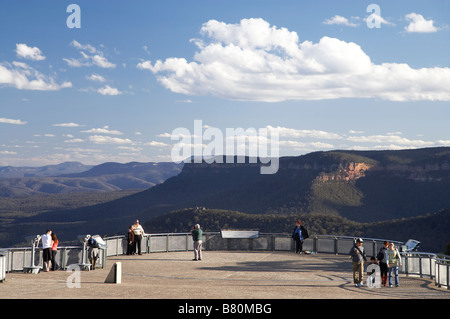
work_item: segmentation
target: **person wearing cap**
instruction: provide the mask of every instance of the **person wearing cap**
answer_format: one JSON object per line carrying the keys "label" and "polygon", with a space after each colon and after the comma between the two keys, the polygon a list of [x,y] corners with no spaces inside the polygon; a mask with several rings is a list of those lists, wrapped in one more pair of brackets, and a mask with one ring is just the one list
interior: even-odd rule
{"label": "person wearing cap", "polygon": [[354,246],[350,249],[349,255],[351,256],[352,262],[353,281],[355,287],[363,287],[364,268],[364,264],[367,260],[364,250],[363,244],[363,240],[360,238],[358,238]]}
{"label": "person wearing cap", "polygon": [[202,260],[202,231],[199,224],[197,224],[192,228],[191,232],[193,241],[194,255],[194,261],[201,260]]}
{"label": "person wearing cap", "polygon": [[302,254],[303,242],[303,241],[309,237],[308,233],[305,227],[302,226],[300,220],[298,220],[296,226],[293,231],[292,237],[295,242],[296,246],[295,247],[295,253]]}

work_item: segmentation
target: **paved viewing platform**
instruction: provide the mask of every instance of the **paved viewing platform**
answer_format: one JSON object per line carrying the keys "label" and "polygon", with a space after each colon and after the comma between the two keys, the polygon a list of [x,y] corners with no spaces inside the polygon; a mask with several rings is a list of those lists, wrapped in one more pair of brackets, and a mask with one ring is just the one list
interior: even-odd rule
{"label": "paved viewing platform", "polygon": [[[4,282],[0,284],[0,299],[182,299],[319,299],[450,299],[450,290],[437,287],[432,279],[400,274],[400,287],[388,288],[353,287],[350,256],[329,254],[296,255],[292,252],[218,251],[203,251],[203,261],[192,261],[193,253],[189,251],[183,252],[166,252],[127,256],[123,255],[107,257],[106,268],[79,272],[79,288],[68,286],[68,278],[72,273],[63,270],[46,272],[35,274],[19,272],[8,273]],[[121,283],[104,283],[115,262],[120,262],[122,267]]]}

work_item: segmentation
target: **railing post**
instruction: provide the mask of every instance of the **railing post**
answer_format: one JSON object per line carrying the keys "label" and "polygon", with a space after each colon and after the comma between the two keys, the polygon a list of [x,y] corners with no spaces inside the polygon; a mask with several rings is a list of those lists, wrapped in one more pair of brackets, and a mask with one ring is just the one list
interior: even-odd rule
{"label": "railing post", "polygon": [[450,280],[449,276],[450,274],[449,268],[450,270],[450,265],[448,262],[446,265],[447,274],[446,279],[447,277],[447,290],[450,290]]}
{"label": "railing post", "polygon": [[409,260],[408,255],[406,252],[404,256],[405,260],[405,275],[408,276],[408,267],[409,269],[408,264]]}
{"label": "railing post", "polygon": [[317,254],[318,252],[318,238],[319,237],[315,236],[313,242],[313,252],[314,250]]}

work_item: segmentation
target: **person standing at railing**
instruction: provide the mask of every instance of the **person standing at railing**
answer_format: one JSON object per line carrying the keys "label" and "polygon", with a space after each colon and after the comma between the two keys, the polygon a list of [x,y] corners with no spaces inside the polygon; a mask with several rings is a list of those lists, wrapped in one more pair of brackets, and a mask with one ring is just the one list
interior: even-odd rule
{"label": "person standing at railing", "polygon": [[59,269],[59,267],[56,261],[57,248],[59,243],[59,241],[55,233],[53,231],[51,235],[52,240],[51,253],[51,270],[54,271]]}
{"label": "person standing at railing", "polygon": [[296,246],[295,249],[295,253],[302,254],[303,245],[303,241],[309,237],[308,233],[305,227],[301,225],[301,221],[299,219],[296,226],[293,231],[292,237],[295,242]]}
{"label": "person standing at railing", "polygon": [[95,270],[97,259],[98,261],[99,255],[99,246],[98,242],[91,236],[89,235],[88,234],[89,238],[87,241],[87,246],[89,247],[88,252],[88,258],[92,266],[92,269]]}
{"label": "person standing at railing", "polygon": [[51,230],[47,230],[46,233],[39,237],[37,243],[36,242],[36,247],[38,247],[40,239],[41,241],[42,239],[43,257],[43,271],[47,273],[50,269],[51,257],[51,248],[52,240],[51,236],[52,232]]}
{"label": "person standing at railing", "polygon": [[388,269],[389,277],[389,287],[393,287],[392,280],[392,273],[394,273],[395,281],[395,286],[398,287],[399,285],[398,271],[400,266],[402,265],[401,261],[401,257],[397,249],[395,248],[394,243],[391,242],[389,245],[389,249],[387,249],[386,253],[386,257]]}
{"label": "person standing at railing", "polygon": [[131,255],[135,254],[135,239],[134,234],[133,225],[131,225],[128,230],[127,239],[127,255]]}
{"label": "person standing at railing", "polygon": [[137,247],[138,255],[142,255],[141,250],[141,242],[144,235],[145,234],[142,225],[139,224],[139,220],[136,220],[133,229],[134,232],[135,244],[136,245],[135,252]]}
{"label": "person standing at railing", "polygon": [[191,232],[193,241],[194,255],[194,261],[201,260],[202,260],[202,229],[201,229],[199,224],[197,224],[192,228]]}
{"label": "person standing at railing", "polygon": [[355,245],[351,249],[349,253],[352,259],[352,263],[353,281],[355,287],[363,287],[364,269],[364,264],[367,260],[364,250],[363,244],[363,240],[361,238],[357,238]]}

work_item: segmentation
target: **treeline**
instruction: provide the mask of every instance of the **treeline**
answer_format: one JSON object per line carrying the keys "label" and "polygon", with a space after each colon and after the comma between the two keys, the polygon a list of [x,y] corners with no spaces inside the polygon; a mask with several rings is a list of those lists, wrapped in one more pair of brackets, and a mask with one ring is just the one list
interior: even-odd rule
{"label": "treeline", "polygon": [[122,190],[122,191],[88,193],[49,194],[43,194],[14,198],[0,197],[0,206],[1,218],[19,218],[35,216],[46,212],[58,210],[73,209],[81,207],[95,205],[108,202],[123,197],[133,194],[143,190]]}

